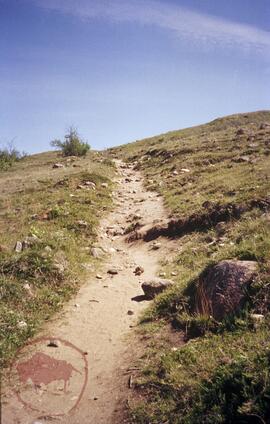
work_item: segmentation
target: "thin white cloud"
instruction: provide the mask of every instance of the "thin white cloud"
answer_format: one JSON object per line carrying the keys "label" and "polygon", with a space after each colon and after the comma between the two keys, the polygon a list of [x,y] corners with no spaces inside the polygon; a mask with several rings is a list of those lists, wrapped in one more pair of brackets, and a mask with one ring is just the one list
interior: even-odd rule
{"label": "thin white cloud", "polygon": [[145,25],[152,25],[174,33],[178,38],[193,40],[200,43],[208,45],[218,45],[226,47],[238,46],[244,49],[254,49],[265,52],[270,50],[270,32],[257,28],[253,26],[226,20],[217,17],[191,11],[182,7],[157,0],[30,0],[35,4],[43,8],[69,14],[85,19],[101,18],[116,22],[135,22]]}

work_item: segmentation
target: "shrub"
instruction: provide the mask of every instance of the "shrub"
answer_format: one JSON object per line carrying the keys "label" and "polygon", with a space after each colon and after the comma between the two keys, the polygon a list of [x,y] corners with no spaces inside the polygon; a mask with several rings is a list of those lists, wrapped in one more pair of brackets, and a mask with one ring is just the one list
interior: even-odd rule
{"label": "shrub", "polygon": [[85,156],[89,149],[90,149],[90,145],[82,140],[79,136],[77,130],[72,127],[71,127],[68,132],[65,136],[65,140],[63,141],[56,139],[52,141],[51,142],[51,146],[58,148],[61,150],[64,156]]}
{"label": "shrub", "polygon": [[7,147],[0,149],[0,170],[5,170],[12,166],[14,162],[16,162],[20,160],[26,156],[26,153],[21,153],[11,144],[10,143]]}

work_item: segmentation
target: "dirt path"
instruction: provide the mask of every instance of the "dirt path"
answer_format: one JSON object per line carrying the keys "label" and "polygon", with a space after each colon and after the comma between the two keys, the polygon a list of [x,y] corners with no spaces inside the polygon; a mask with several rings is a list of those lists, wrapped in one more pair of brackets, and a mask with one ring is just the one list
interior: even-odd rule
{"label": "dirt path", "polygon": [[[42,335],[44,339],[22,353],[19,364],[24,363],[19,375],[26,380],[36,366],[44,370],[34,390],[32,384],[24,385],[19,390],[20,402],[14,393],[10,391],[3,397],[2,414],[2,424],[8,424],[57,422],[72,424],[121,424],[113,418],[123,396],[123,386],[128,390],[128,377],[125,373],[125,358],[128,351],[128,336],[136,322],[141,311],[149,304],[145,301],[139,302],[131,299],[143,294],[139,283],[156,275],[158,271],[159,262],[170,248],[166,240],[158,250],[151,250],[151,243],[138,242],[131,244],[125,243],[125,236],[117,234],[129,225],[129,216],[140,215],[146,224],[166,217],[161,198],[157,195],[145,191],[140,173],[118,162],[119,182],[115,196],[116,209],[101,224],[99,241],[98,245],[109,252],[108,259],[104,264],[101,274],[102,279],[94,278],[81,288],[77,296],[67,306],[62,314],[47,326]],[[142,266],[145,271],[141,276],[135,276],[134,271],[136,266]],[[57,347],[48,347],[49,339],[56,339]],[[118,274],[110,275],[106,272],[112,268],[117,270]],[[78,405],[69,413],[76,401]],[[48,366],[48,357],[52,360]]]}

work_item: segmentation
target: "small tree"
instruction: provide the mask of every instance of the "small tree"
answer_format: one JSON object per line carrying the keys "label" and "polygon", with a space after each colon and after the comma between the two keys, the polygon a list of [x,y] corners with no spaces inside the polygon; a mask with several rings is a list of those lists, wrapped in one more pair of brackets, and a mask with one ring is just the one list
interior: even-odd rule
{"label": "small tree", "polygon": [[90,145],[86,142],[85,142],[80,138],[76,129],[72,127],[71,126],[68,132],[65,136],[65,140],[63,141],[57,139],[50,142],[51,146],[55,147],[61,150],[64,156],[85,156],[89,149],[90,149]]}
{"label": "small tree", "polygon": [[6,147],[2,148],[0,148],[0,169],[1,171],[6,170],[10,167],[16,162],[26,157],[28,155],[24,152],[20,152],[14,147],[12,142],[10,142]]}

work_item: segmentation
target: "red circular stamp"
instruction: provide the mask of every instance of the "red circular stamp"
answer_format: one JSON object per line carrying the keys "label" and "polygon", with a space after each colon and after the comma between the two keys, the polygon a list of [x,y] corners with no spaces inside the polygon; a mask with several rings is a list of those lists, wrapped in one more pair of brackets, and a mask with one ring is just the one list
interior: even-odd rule
{"label": "red circular stamp", "polygon": [[81,350],[71,343],[60,338],[54,337],[41,337],[32,341],[18,351],[17,356],[18,359],[12,364],[10,375],[10,382],[19,400],[25,407],[49,416],[59,416],[68,414],[76,408],[81,400],[87,384],[88,378],[88,365],[86,353]]}

